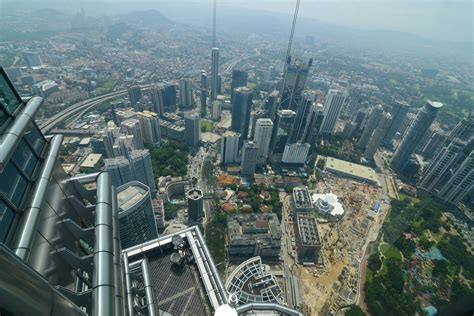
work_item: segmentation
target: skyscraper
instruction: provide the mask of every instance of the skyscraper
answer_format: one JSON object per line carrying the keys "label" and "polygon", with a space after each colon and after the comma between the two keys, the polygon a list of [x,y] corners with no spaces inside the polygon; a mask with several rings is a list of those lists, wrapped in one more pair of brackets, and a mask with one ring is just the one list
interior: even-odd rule
{"label": "skyscraper", "polygon": [[309,119],[308,128],[305,133],[305,137],[304,142],[311,144],[309,145],[314,145],[319,134],[323,120],[324,120],[324,108],[322,104],[318,103],[317,104],[313,104],[310,111],[310,115]]}
{"label": "skyscraper", "polygon": [[278,111],[278,101],[277,103],[278,96],[278,92],[277,90],[273,90],[268,96],[265,103],[265,109],[268,111],[270,119],[273,121],[275,120],[277,109]]}
{"label": "skyscraper", "polygon": [[241,161],[241,174],[249,176],[254,174],[256,169],[259,147],[255,142],[251,141],[244,141],[242,150]]}
{"label": "skyscraper", "polygon": [[113,185],[117,187],[122,185],[131,181],[138,181],[148,186],[153,193],[156,189],[151,160],[151,156],[148,150],[135,150],[131,151],[128,158],[122,156],[109,159],[104,159],[104,170],[110,173],[111,178]]}
{"label": "skyscraper", "polygon": [[137,149],[143,149],[144,147],[144,143],[139,119],[131,118],[121,122],[121,127],[124,133],[129,135],[133,135],[134,143],[134,147]]}
{"label": "skyscraper", "polygon": [[211,71],[211,101],[213,101],[216,99],[218,92],[218,80],[219,80],[218,76],[219,56],[219,49],[215,47],[212,50]]}
{"label": "skyscraper", "polygon": [[203,114],[204,117],[206,115],[207,97],[208,94],[207,89],[207,74],[205,70],[202,70],[201,72],[201,76],[200,89],[201,87],[200,95],[201,111]]}
{"label": "skyscraper", "polygon": [[[273,130],[270,148],[273,154],[281,156],[288,141],[295,121],[296,113],[291,110],[279,110],[277,112]],[[278,160],[278,156],[274,159]]]}
{"label": "skyscraper", "polygon": [[383,108],[379,103],[378,105],[374,107],[371,111],[367,122],[357,144],[360,148],[365,149],[373,133],[381,119],[383,112]]}
{"label": "skyscraper", "polygon": [[238,154],[240,138],[240,134],[230,131],[226,131],[223,135],[221,141],[221,158],[220,162],[223,164],[236,163],[238,158]]}
{"label": "skyscraper", "polygon": [[117,197],[119,210],[118,219],[119,217],[120,237],[122,248],[125,249],[150,240],[156,239],[158,235],[156,224],[152,207],[151,194],[150,189],[142,183],[137,181],[133,181],[125,184],[117,188]]}
{"label": "skyscraper", "polygon": [[152,102],[152,112],[157,113],[160,117],[162,116],[164,112],[163,107],[164,100],[163,99],[163,91],[161,87],[159,86],[155,86],[149,90],[151,102]]}
{"label": "skyscraper", "polygon": [[401,128],[402,124],[405,120],[409,109],[409,104],[404,101],[396,100],[392,105],[390,113],[392,117],[392,122],[385,136],[384,137],[383,144],[385,147],[392,148],[392,141],[395,135]]}
{"label": "skyscraper", "polygon": [[181,109],[184,110],[188,110],[193,108],[193,98],[192,87],[192,83],[190,79],[182,79],[180,82],[179,87],[180,93]]}
{"label": "skyscraper", "polygon": [[247,139],[249,130],[250,117],[252,106],[253,92],[254,91],[246,87],[240,87],[235,89],[234,101],[232,105],[232,111],[231,130],[237,132],[241,134],[241,143]]}
{"label": "skyscraper", "polygon": [[369,141],[366,149],[364,153],[364,158],[368,160],[373,160],[374,155],[381,144],[386,133],[390,125],[392,118],[389,113],[383,113],[379,122]]}
{"label": "skyscraper", "polygon": [[410,157],[417,147],[421,139],[435,119],[439,110],[444,105],[439,102],[433,102],[428,100],[424,107],[420,109],[415,119],[406,132],[391,161],[391,167],[397,172],[402,171],[406,165]]}
{"label": "skyscraper", "polygon": [[217,121],[220,120],[221,114],[221,101],[217,100],[216,100],[212,102],[212,119]]}
{"label": "skyscraper", "polygon": [[431,138],[421,150],[421,154],[427,159],[430,159],[434,157],[445,144],[448,138],[448,136],[445,132],[441,131],[437,131],[435,132],[434,132]]}
{"label": "skyscraper", "polygon": [[312,59],[309,60],[307,64],[302,63],[299,59],[295,59],[294,63],[291,63],[291,57],[287,59],[286,72],[284,75],[284,84],[282,88],[282,91],[280,103],[280,109],[289,109],[295,111],[301,101],[307,78],[310,68],[312,64]]}
{"label": "skyscraper", "polygon": [[306,143],[296,142],[298,143],[294,143],[285,145],[285,148],[282,157],[281,161],[282,163],[293,164],[304,164],[306,161],[310,149],[310,145]]}
{"label": "skyscraper", "polygon": [[234,89],[238,87],[244,87],[247,85],[247,81],[248,75],[246,71],[234,69],[232,71],[231,90],[231,102],[232,104],[234,93]]}
{"label": "skyscraper", "polygon": [[128,93],[130,104],[131,102],[132,107],[136,108],[137,103],[139,102],[142,97],[142,91],[140,86],[138,85],[133,85],[129,87],[128,88]]}
{"label": "skyscraper", "polygon": [[331,135],[334,133],[337,121],[343,108],[347,96],[344,91],[333,89],[329,89],[324,105],[324,116],[323,121],[321,125],[320,133],[324,135]]}
{"label": "skyscraper", "polygon": [[204,216],[203,199],[203,192],[197,188],[193,188],[186,192],[187,203],[188,207],[188,214],[190,221],[195,221]]}
{"label": "skyscraper", "polygon": [[150,146],[159,147],[161,142],[160,121],[158,116],[156,113],[148,111],[137,112],[137,117],[140,122],[141,128],[143,135],[144,143]]}
{"label": "skyscraper", "polygon": [[470,193],[474,192],[474,150],[471,150],[467,157],[463,161],[461,165],[455,170],[453,175],[450,178],[440,189],[438,195],[439,198],[446,202],[451,203],[456,205],[466,197]]}
{"label": "skyscraper", "polygon": [[465,158],[463,154],[463,150],[466,145],[466,143],[458,139],[455,139],[448,145],[438,152],[434,158],[423,171],[422,176],[417,185],[418,189],[422,191],[436,195],[441,187],[447,182],[452,175],[453,170],[459,165],[459,160]]}
{"label": "skyscraper", "polygon": [[450,134],[449,137],[450,140],[457,138],[462,140],[464,141],[468,141],[474,137],[474,106],[473,106],[469,115],[457,124]]}
{"label": "skyscraper", "polygon": [[189,112],[184,114],[185,130],[185,140],[187,145],[191,147],[195,148],[199,147],[201,134],[200,113]]}
{"label": "skyscraper", "polygon": [[260,164],[265,162],[268,157],[271,138],[273,127],[273,122],[268,118],[261,118],[257,119],[254,137],[254,141],[256,142],[259,147],[258,154],[258,163]]}
{"label": "skyscraper", "polygon": [[298,141],[302,141],[304,137],[304,133],[306,129],[308,121],[309,115],[310,110],[314,99],[311,95],[305,94],[301,99],[297,107],[295,120],[288,140],[290,143],[294,143]]}
{"label": "skyscraper", "polygon": [[163,89],[162,96],[163,94],[163,111],[166,112],[172,113],[176,112],[177,108],[177,92],[176,85],[170,83],[166,83],[162,89]]}

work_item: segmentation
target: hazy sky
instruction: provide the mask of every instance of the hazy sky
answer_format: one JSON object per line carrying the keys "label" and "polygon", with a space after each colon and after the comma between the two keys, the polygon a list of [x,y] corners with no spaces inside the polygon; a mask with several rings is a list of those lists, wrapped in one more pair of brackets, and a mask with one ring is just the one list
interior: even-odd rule
{"label": "hazy sky", "polygon": [[[356,27],[384,29],[408,32],[434,39],[473,42],[473,34],[474,0],[301,0],[300,11],[300,16],[338,24]],[[296,0],[217,0],[218,5],[228,5],[251,8],[284,13],[293,12]],[[201,2],[206,0],[195,0]]]}

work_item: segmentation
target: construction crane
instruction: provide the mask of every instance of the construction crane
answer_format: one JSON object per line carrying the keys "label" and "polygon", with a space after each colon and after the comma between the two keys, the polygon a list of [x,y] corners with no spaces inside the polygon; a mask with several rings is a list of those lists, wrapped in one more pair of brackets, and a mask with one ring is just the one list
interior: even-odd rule
{"label": "construction crane", "polygon": [[297,0],[293,17],[292,25],[287,49],[285,58],[284,67],[284,72],[283,83],[282,88],[280,92],[280,99],[281,97],[282,92],[283,93],[286,82],[287,76],[287,69],[291,61],[291,57],[290,56],[293,38],[299,9],[300,4],[300,0]]}

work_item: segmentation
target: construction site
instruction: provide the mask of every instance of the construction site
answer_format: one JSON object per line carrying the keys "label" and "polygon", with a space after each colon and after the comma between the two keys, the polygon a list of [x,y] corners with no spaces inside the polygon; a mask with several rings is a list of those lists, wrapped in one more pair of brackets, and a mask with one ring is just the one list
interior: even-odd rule
{"label": "construction site", "polygon": [[[343,314],[340,308],[363,301],[362,285],[365,274],[364,270],[365,254],[368,244],[376,239],[389,206],[384,201],[384,190],[377,185],[364,183],[329,173],[327,173],[322,181],[317,184],[316,188],[308,192],[312,195],[328,193],[337,196],[344,209],[344,215],[333,217],[327,214],[322,214],[315,209],[305,213],[305,217],[314,217],[317,232],[320,240],[318,255],[313,265],[302,261],[299,246],[295,238],[298,234],[294,220],[300,217],[295,217],[291,194],[280,193],[283,204],[282,233],[282,258],[286,277],[294,278],[298,282],[286,282],[284,288],[287,295],[287,301],[290,306],[298,308],[306,315],[328,315],[332,313]],[[299,301],[294,302],[294,286],[298,286]]]}

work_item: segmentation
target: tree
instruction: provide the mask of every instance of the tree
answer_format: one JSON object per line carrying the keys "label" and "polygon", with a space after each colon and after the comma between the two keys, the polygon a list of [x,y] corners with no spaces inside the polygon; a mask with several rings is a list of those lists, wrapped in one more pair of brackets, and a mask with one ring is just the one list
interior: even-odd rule
{"label": "tree", "polygon": [[357,305],[353,305],[345,312],[345,316],[364,316],[366,315],[361,308]]}
{"label": "tree", "polygon": [[382,262],[378,253],[374,254],[372,254],[368,259],[368,265],[369,269],[375,272],[379,270],[381,268]]}

